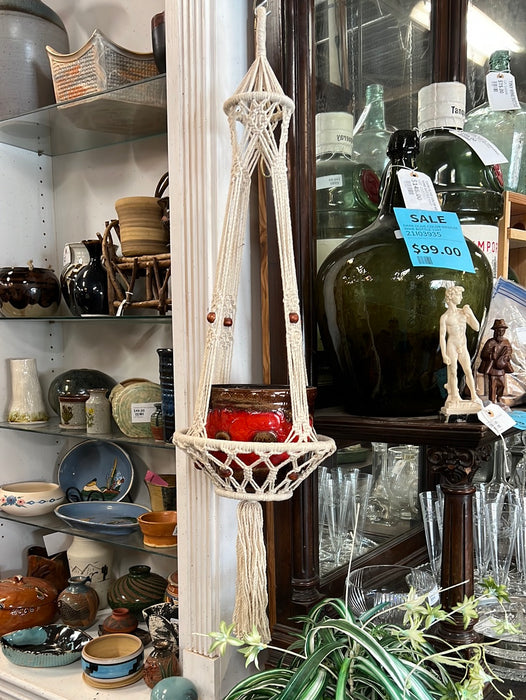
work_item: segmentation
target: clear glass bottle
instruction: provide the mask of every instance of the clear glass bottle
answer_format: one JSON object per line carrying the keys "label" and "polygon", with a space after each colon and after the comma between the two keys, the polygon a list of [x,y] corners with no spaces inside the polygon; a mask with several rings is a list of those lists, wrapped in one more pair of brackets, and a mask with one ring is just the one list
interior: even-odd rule
{"label": "clear glass bottle", "polygon": [[[469,132],[480,134],[490,140],[507,158],[509,162],[501,164],[505,189],[522,193],[526,193],[526,167],[521,163],[526,155],[524,144],[526,133],[526,104],[520,103],[519,109],[501,109],[497,106],[491,106],[487,98],[484,103],[470,111],[466,116],[464,129]],[[506,50],[497,50],[490,56],[488,77],[491,81],[491,74],[510,74],[510,52]]]}
{"label": "clear glass bottle", "polygon": [[442,210],[457,213],[464,235],[479,246],[487,256],[495,278],[497,270],[498,224],[503,211],[502,174],[499,164],[486,166],[470,145],[459,136],[463,132],[466,97],[465,84],[457,82],[441,82],[426,86],[418,92],[418,124],[421,132],[420,151],[416,161],[417,168],[428,175],[433,182]]}
{"label": "clear glass bottle", "polygon": [[386,524],[390,523],[390,497],[388,489],[389,485],[388,462],[388,443],[372,442],[372,466],[373,486],[368,502],[367,519],[369,522]]}
{"label": "clear glass bottle", "polygon": [[366,105],[354,128],[353,143],[353,159],[358,162],[365,162],[372,168],[381,180],[384,171],[389,162],[387,155],[387,148],[391,134],[396,130],[392,127],[387,127],[385,120],[384,89],[382,84],[371,84],[366,87]]}
{"label": "clear glass bottle", "polygon": [[[488,309],[493,283],[492,274],[487,258],[475,244],[467,240],[475,274],[442,268],[412,266],[405,241],[395,236],[398,226],[393,207],[405,207],[396,172],[401,168],[414,168],[419,139],[415,130],[404,130],[393,133],[389,146],[390,165],[377,219],[370,227],[346,240],[323,262],[316,281],[317,316],[324,347],[331,354],[346,408],[352,414],[381,416],[415,416],[436,413],[443,402],[441,391],[444,381],[439,371],[443,366],[438,345],[438,323],[444,308],[444,288],[454,283],[463,287],[465,303],[470,305],[478,319],[482,319]],[[474,333],[468,339],[468,350],[474,352],[477,338]]]}
{"label": "clear glass bottle", "polygon": [[318,267],[331,251],[346,238],[365,228],[373,221],[377,214],[379,187],[379,178],[369,165],[353,161],[353,116],[346,112],[327,112],[316,114],[316,219],[317,253]]}

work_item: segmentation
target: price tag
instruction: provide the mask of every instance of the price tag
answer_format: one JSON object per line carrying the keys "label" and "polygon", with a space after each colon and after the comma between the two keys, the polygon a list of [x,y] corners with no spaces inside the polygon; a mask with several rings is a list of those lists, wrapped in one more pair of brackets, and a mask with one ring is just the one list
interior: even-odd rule
{"label": "price tag", "polygon": [[526,411],[514,410],[516,411],[510,411],[508,415],[515,421],[514,427],[520,430],[526,430]]}
{"label": "price tag", "polygon": [[155,406],[154,403],[132,403],[131,406],[131,423],[146,423],[150,422],[151,416],[155,410]]}
{"label": "price tag", "polygon": [[492,165],[509,162],[508,160],[496,146],[489,140],[480,134],[476,134],[471,132],[450,130],[450,132],[465,141],[479,157],[482,161],[484,165]]}
{"label": "price tag", "polygon": [[500,435],[515,425],[514,419],[498,405],[491,403],[481,409],[477,414],[478,418],[496,434]]}
{"label": "price tag", "polygon": [[486,87],[489,105],[492,110],[497,111],[514,110],[521,109],[516,90],[515,77],[510,73],[505,73],[493,71],[486,74]]}
{"label": "price tag", "polygon": [[405,241],[412,264],[418,266],[438,267],[474,273],[474,266],[457,215],[452,212],[433,212],[422,210],[395,208],[394,212],[399,225],[401,234]]}
{"label": "price tag", "polygon": [[431,210],[440,211],[441,209],[432,180],[427,174],[405,168],[397,170],[397,174],[405,205],[409,209]]}
{"label": "price tag", "polygon": [[60,552],[67,550],[72,541],[71,536],[65,533],[57,532],[43,535],[43,540],[47,555],[52,556]]}
{"label": "price tag", "polygon": [[339,173],[335,174],[323,176],[316,178],[316,190],[329,189],[343,186],[343,175]]}

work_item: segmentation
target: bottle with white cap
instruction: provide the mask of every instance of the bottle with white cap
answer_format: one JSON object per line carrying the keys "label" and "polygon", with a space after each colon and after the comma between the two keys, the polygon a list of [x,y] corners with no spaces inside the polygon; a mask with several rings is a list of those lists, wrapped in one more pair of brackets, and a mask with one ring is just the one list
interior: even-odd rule
{"label": "bottle with white cap", "polygon": [[511,71],[509,50],[497,50],[489,57],[489,71],[486,77],[486,102],[467,113],[464,129],[469,132],[480,134],[494,143],[508,160],[501,164],[505,189],[526,194],[526,162],[522,164],[526,159],[526,105],[518,101],[514,77]]}
{"label": "bottle with white cap", "polygon": [[458,82],[440,82],[423,87],[418,94],[418,126],[421,133],[420,150],[416,163],[418,169],[429,176],[433,182],[442,210],[457,213],[464,235],[478,245],[486,254],[496,277],[498,237],[498,221],[502,214],[503,201],[502,194],[503,189],[502,172],[498,164],[486,165],[484,161],[491,160],[486,153],[488,143],[482,138],[475,143],[464,140],[470,136],[464,132],[466,92],[465,84]]}
{"label": "bottle with white cap", "polygon": [[394,127],[387,126],[385,118],[384,87],[380,84],[371,84],[366,86],[366,101],[365,108],[355,124],[353,139],[353,157],[356,161],[368,163],[381,180],[385,169],[389,162],[387,154],[387,148],[391,134],[395,131]]}
{"label": "bottle with white cap", "polygon": [[318,267],[332,250],[347,238],[368,226],[376,218],[379,199],[379,178],[369,165],[353,161],[353,132],[354,118],[349,112],[321,112],[316,115],[316,217],[317,261]]}

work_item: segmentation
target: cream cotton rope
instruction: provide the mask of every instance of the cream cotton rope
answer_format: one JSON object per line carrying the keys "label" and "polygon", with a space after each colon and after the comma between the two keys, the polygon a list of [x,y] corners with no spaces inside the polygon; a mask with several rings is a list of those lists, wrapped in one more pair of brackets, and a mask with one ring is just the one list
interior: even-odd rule
{"label": "cream cotton rope", "polygon": [[[295,271],[289,202],[286,157],[289,124],[295,104],[285,95],[266,58],[266,9],[261,5],[256,10],[256,58],[233,96],[226,101],[224,107],[230,127],[232,154],[230,183],[210,309],[207,315],[208,329],[192,424],[188,429],[174,432],[173,440],[211,480],[217,493],[226,497],[239,499],[238,518],[236,599],[233,619],[237,634],[251,633],[255,625],[265,643],[271,640],[267,615],[266,562],[261,502],[290,499],[294,489],[336,448],[333,439],[317,435],[310,423],[307,399],[307,378],[298,292]],[[234,325],[241,267],[241,258],[248,212],[252,173],[260,163],[269,175],[273,190],[283,294],[287,357],[292,413],[292,429],[284,442],[244,442],[207,437],[206,426],[212,384],[223,384],[229,381],[232,354]]]}

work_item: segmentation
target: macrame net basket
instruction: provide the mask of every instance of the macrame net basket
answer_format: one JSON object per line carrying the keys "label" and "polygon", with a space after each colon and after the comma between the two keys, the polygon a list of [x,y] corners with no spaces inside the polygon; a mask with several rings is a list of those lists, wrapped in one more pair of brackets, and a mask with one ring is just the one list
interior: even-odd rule
{"label": "macrame net basket", "polygon": [[[336,449],[334,440],[317,434],[310,423],[307,399],[307,379],[292,239],[286,161],[286,150],[289,124],[295,105],[284,93],[267,60],[265,48],[266,10],[262,5],[256,9],[256,59],[234,94],[224,105],[230,128],[232,152],[230,185],[217,264],[213,296],[207,317],[208,329],[192,425],[188,429],[176,431],[172,439],[211,480],[217,493],[222,496],[239,500],[237,553],[238,565],[234,619],[237,635],[249,634],[255,626],[266,643],[270,636],[267,616],[266,563],[261,502],[285,500],[291,497],[294,489]],[[252,174],[259,164],[268,173],[273,189],[283,293],[283,304],[292,419],[292,429],[284,442],[245,442],[208,437],[206,427],[212,385],[229,382],[242,253],[248,213]]]}

